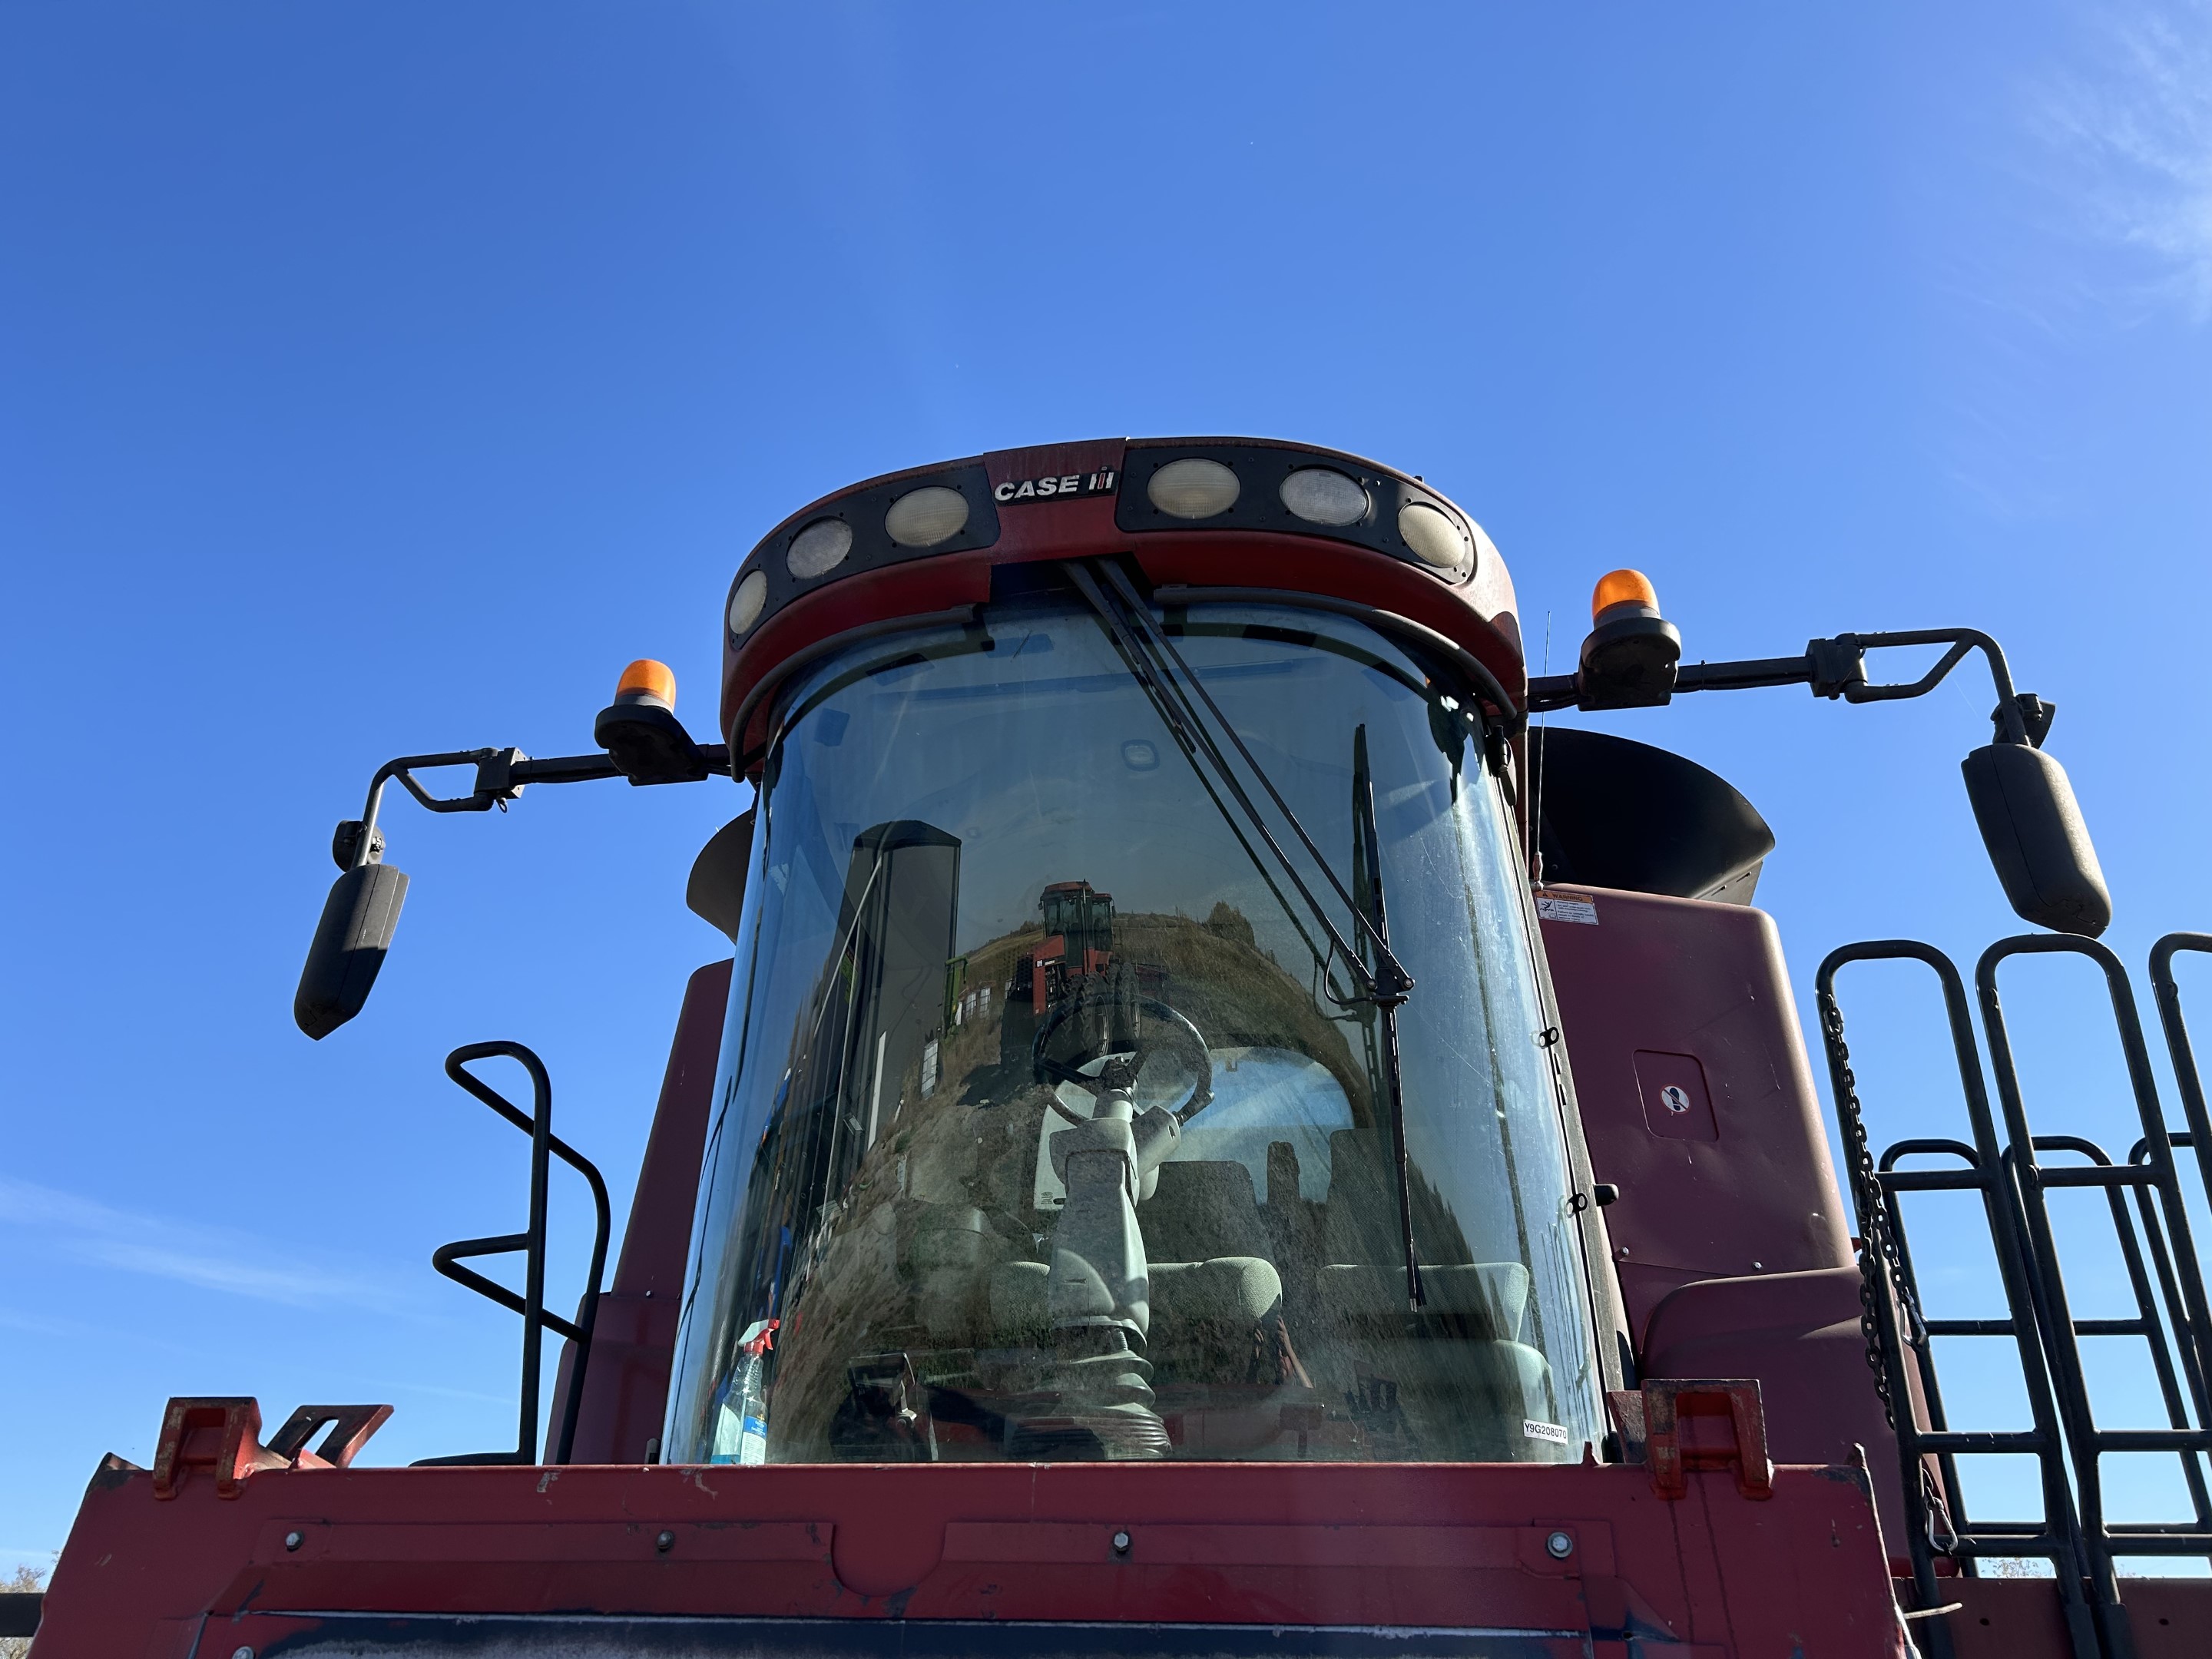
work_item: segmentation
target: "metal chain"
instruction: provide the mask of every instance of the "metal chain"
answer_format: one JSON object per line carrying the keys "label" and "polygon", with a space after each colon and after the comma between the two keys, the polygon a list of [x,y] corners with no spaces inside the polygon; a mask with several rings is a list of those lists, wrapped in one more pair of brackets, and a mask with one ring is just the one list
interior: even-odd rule
{"label": "metal chain", "polygon": [[1876,1298],[1883,1294],[1884,1276],[1894,1293],[1905,1322],[1905,1340],[1917,1346],[1924,1340],[1924,1328],[1895,1239],[1888,1204],[1872,1158],[1838,1003],[1832,992],[1820,996],[1820,1019],[1838,1092],[1837,1106],[1845,1139],[1849,1172],[1865,1233],[1860,1255],[1861,1327],[1865,1354],[1890,1429],[1896,1429],[1896,1403],[1893,1399],[1880,1339]]}

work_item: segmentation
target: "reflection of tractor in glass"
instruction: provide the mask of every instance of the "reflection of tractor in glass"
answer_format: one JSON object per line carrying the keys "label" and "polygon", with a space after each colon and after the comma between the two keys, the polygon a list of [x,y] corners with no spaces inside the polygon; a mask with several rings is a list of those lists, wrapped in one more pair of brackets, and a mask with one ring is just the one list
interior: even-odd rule
{"label": "reflection of tractor in glass", "polygon": [[1040,902],[1046,937],[1031,953],[1031,993],[1033,1010],[1042,1015],[1075,981],[1103,973],[1112,961],[1114,903],[1111,894],[1095,891],[1087,881],[1054,883],[1043,889]]}
{"label": "reflection of tractor in glass", "polygon": [[1002,1060],[1027,1069],[1038,1030],[1056,1014],[1085,1022],[1089,1053],[1107,1053],[1135,1041],[1130,1027],[1137,999],[1164,1000],[1170,976],[1163,965],[1116,959],[1115,902],[1112,894],[1095,890],[1088,880],[1055,882],[1044,886],[1038,904],[1044,936],[1016,959],[1004,994],[1009,1009],[1002,1031]]}
{"label": "reflection of tractor in glass", "polygon": [[1112,894],[1095,890],[1088,881],[1052,883],[1043,888],[1038,905],[1044,935],[1016,960],[1004,994],[1009,1004],[1025,1004],[1030,1018],[1024,1022],[1010,1019],[1006,1028],[1007,1059],[1014,1059],[1013,1042],[1033,1038],[1036,1024],[1070,996],[1094,984],[1113,965],[1115,912]]}
{"label": "reflection of tractor in glass", "polygon": [[[611,1216],[597,1170],[551,1132],[547,1072],[518,1043],[457,1049],[447,1069],[532,1143],[527,1227],[441,1249],[439,1269],[523,1316],[524,1377],[513,1445],[410,1469],[349,1467],[388,1407],[304,1406],[268,1437],[248,1396],[172,1400],[149,1469],[103,1462],[52,1581],[40,1658],[330,1659],[366,1654],[1094,1659],[2180,1659],[2212,1629],[2206,1581],[2122,1579],[2124,1558],[2212,1554],[2212,1326],[2175,1155],[2212,1145],[2171,963],[2212,939],[2172,935],[2153,957],[2185,1127],[2168,1122],[2120,963],[2096,942],[2112,908],[2039,698],[2016,692],[1995,641],[1966,629],[1814,640],[1795,657],[1694,663],[1637,572],[1605,576],[1574,673],[1530,678],[1512,580],[1480,527],[1419,477],[1288,442],[1200,438],[1013,450],[858,483],[793,514],[736,571],[726,609],[719,744],[691,740],[659,664],[633,664],[582,757],[485,749],[392,761],[332,845],[339,868],[295,1002],[302,1030],[321,1038],[362,1011],[407,890],[376,820],[391,781],[436,812],[503,807],[532,782],[743,781],[752,799],[699,854],[686,898],[732,945],[689,990],[609,1290],[599,1286]],[[1979,973],[1985,1073],[1962,977],[1938,951],[1894,940],[1834,951],[1815,982],[1856,1227],[1846,1218],[1775,925],[1749,904],[1773,836],[1742,795],[1680,756],[1607,734],[1529,724],[1543,710],[1657,708],[1687,693],[1793,684],[1856,705],[1920,696],[1978,651],[1993,677],[1993,732],[1966,760],[1966,791],[2008,901],[2044,933],[1992,947]],[[2111,1159],[2029,1128],[1995,986],[2008,957],[2054,951],[2091,957],[2121,1015],[2135,1110]],[[1867,1147],[1833,981],[1838,969],[1886,956],[1934,968],[1958,1051],[1965,1138]],[[1897,1202],[1931,1188],[1972,1194],[2001,1273],[2005,1317],[1939,1317],[1915,1277]],[[2057,1265],[2045,1188],[2100,1186],[2122,1233],[2136,1315],[2076,1320]],[[1993,1337],[2022,1380],[2029,1427],[1986,1431],[1947,1425],[1936,1340]],[[2099,1421],[2081,1364],[2083,1334],[2148,1345],[2171,1421],[2144,1430]],[[553,1159],[592,1184],[599,1247],[573,1321],[548,1307],[546,1236]],[[2192,1518],[2122,1526],[2104,1501],[2100,1459],[2122,1450],[2179,1461]],[[2043,1512],[2023,1521],[1971,1514],[1959,1464],[1974,1454],[2032,1468]],[[535,1091],[527,1111],[466,1069],[495,1053],[523,1061]],[[1942,647],[1918,681],[1870,680],[1869,650]],[[416,774],[471,767],[468,794],[434,796]],[[519,1255],[519,1292],[459,1262]],[[2048,1561],[2049,1577],[1983,1573],[1990,1557]],[[538,1369],[544,1331],[568,1339],[549,1389]]]}

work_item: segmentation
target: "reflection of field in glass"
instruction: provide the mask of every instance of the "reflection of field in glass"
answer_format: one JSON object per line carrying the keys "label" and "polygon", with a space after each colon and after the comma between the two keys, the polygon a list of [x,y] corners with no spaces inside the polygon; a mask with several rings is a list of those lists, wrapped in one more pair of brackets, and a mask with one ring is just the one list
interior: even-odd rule
{"label": "reflection of field in glass", "polygon": [[[1530,1455],[1501,1437],[1541,1397],[1540,1359],[1519,1344],[1528,1281],[1519,1264],[1476,1265],[1417,1171],[1416,1209],[1437,1216],[1437,1335],[1472,1340],[1408,1344],[1396,1329],[1404,1305],[1395,1190],[1365,1068],[1354,1056],[1359,1016],[1324,1011],[1315,994],[1257,947],[1247,919],[1224,903],[1204,921],[1152,913],[1115,917],[1109,965],[1060,984],[1078,1010],[1051,1038],[1055,1054],[1094,1071],[1108,1053],[1152,1042],[1157,1017],[1133,1013],[1138,997],[1157,998],[1191,1020],[1207,1042],[1212,1095],[1134,1212],[1154,1273],[1148,1347],[1159,1410],[1182,1455],[1380,1457]],[[1004,1456],[1006,1421],[1051,1415],[1054,1355],[1044,1300],[1060,1185],[1050,1169],[1050,1135],[1067,1122],[1033,1072],[1031,1042],[1039,1020],[1028,965],[1045,938],[1032,926],[969,951],[947,998],[953,1017],[900,1079],[884,1080],[879,1127],[845,1191],[824,1206],[794,1284],[777,1355],[771,1455],[779,1462],[855,1455],[849,1380],[863,1362],[914,1368],[913,1409],[927,1413],[938,1458]],[[1193,1079],[1164,1046],[1139,1080],[1139,1108],[1187,1100]],[[1090,1116],[1089,1091],[1065,1083],[1056,1091],[1068,1115]]]}

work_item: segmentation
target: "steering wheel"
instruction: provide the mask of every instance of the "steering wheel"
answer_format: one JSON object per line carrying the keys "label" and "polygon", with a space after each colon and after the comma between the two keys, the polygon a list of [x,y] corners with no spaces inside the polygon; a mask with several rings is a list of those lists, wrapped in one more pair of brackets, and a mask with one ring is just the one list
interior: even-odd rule
{"label": "steering wheel", "polygon": [[[1194,1025],[1170,1005],[1154,998],[1137,998],[1133,1006],[1157,1021],[1158,1035],[1146,1034],[1140,1022],[1139,1036],[1132,1053],[1111,1059],[1094,1074],[1081,1071],[1076,1065],[1050,1056],[1046,1050],[1052,1037],[1084,1000],[1079,994],[1065,999],[1037,1028],[1032,1048],[1033,1073],[1037,1081],[1053,1085],[1072,1083],[1097,1094],[1109,1088],[1130,1089],[1152,1054],[1167,1048],[1183,1056],[1194,1080],[1188,1098],[1173,1110],[1179,1122],[1187,1122],[1212,1101],[1212,1066],[1206,1041]],[[1055,1092],[1048,1097],[1052,1109],[1073,1123],[1085,1122],[1060,1101]]]}

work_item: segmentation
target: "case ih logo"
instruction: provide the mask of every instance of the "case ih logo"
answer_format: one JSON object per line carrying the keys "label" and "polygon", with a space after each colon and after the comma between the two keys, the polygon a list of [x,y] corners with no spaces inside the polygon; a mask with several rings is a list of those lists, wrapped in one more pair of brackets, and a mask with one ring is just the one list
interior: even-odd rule
{"label": "case ih logo", "polygon": [[1097,471],[1000,483],[994,489],[994,499],[1000,504],[1113,494],[1118,477],[1118,471],[1109,469]]}

